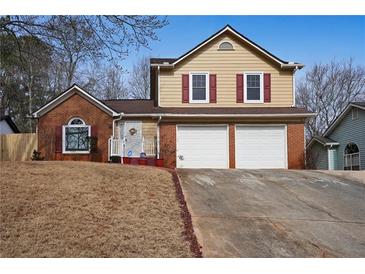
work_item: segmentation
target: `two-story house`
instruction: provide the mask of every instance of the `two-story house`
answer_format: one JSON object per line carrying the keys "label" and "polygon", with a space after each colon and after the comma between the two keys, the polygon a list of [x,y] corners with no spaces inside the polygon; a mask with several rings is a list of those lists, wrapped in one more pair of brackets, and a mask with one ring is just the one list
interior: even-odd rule
{"label": "two-story house", "polygon": [[76,84],[33,114],[38,120],[39,149],[47,159],[62,159],[108,161],[110,156],[122,156],[125,162],[145,154],[151,158],[164,159],[165,166],[181,168],[303,168],[305,147],[304,130],[304,120],[314,114],[295,106],[295,72],[303,67],[301,63],[283,61],[227,25],[188,52],[177,58],[151,58],[151,98],[147,100],[98,100],[79,87]]}

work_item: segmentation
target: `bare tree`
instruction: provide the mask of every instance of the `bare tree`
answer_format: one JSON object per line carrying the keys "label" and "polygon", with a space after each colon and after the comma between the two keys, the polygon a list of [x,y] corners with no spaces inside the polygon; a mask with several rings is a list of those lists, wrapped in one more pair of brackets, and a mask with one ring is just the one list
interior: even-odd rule
{"label": "bare tree", "polygon": [[128,83],[131,97],[138,99],[148,99],[150,96],[150,70],[149,57],[144,57],[138,61],[133,67],[133,69],[130,75]]}
{"label": "bare tree", "polygon": [[84,82],[83,87],[94,95],[100,99],[124,99],[128,98],[128,91],[124,83],[123,73],[123,69],[119,66],[114,64],[108,64],[108,66],[102,65],[96,63],[88,70],[85,76],[87,78],[82,82]]}
{"label": "bare tree", "polygon": [[149,46],[149,41],[158,39],[156,32],[159,29],[167,25],[167,21],[165,17],[151,16],[2,16],[0,19],[0,31],[17,38],[23,35],[27,35],[36,37],[49,45],[62,59],[64,66],[68,86],[74,81],[77,70],[80,64],[87,61],[103,58],[116,61],[120,61],[128,55],[131,49],[136,49]]}
{"label": "bare tree", "polygon": [[365,100],[365,67],[360,65],[354,65],[353,59],[343,62],[337,62],[333,61],[329,64],[316,64],[306,73],[305,77],[297,86],[297,104],[305,107],[309,110],[317,113],[317,116],[307,121],[306,127],[307,131],[307,138],[317,135],[323,134],[326,129],[341,112],[349,102],[359,100]]}

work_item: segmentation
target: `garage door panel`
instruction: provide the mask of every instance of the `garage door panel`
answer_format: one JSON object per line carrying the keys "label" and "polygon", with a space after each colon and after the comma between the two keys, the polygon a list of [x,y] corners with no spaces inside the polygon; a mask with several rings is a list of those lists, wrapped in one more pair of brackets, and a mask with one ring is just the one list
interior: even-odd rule
{"label": "garage door panel", "polygon": [[[183,126],[181,125],[177,127],[177,168],[228,168],[228,149],[227,126]],[[183,156],[182,160],[179,156]]]}
{"label": "garage door panel", "polygon": [[286,168],[286,149],[285,126],[236,126],[236,164],[237,168]]}

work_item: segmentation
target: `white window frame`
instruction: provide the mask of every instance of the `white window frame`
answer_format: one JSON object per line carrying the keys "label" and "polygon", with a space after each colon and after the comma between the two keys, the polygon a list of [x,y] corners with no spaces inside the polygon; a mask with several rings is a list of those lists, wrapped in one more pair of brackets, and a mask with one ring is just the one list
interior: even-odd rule
{"label": "white window frame", "polygon": [[[66,150],[66,141],[65,143],[66,137],[66,128],[71,127],[88,127],[88,137],[91,137],[91,126],[86,124],[84,120],[78,117],[74,117],[70,119],[67,125],[63,125],[62,128],[62,153],[65,154],[89,154],[90,152],[90,146],[88,150],[81,150],[83,151],[78,150],[74,151],[76,150],[69,151],[71,150]],[[71,125],[71,122],[76,119],[80,119],[83,123],[82,125]]]}
{"label": "white window frame", "polygon": [[[209,95],[209,72],[190,72],[189,75],[189,103],[209,103],[210,100]],[[193,100],[193,75],[205,75],[206,77],[206,99],[204,100]]]}
{"label": "white window frame", "polygon": [[[244,103],[264,103],[264,95],[263,78],[263,72],[244,72]],[[249,75],[259,75],[260,77],[260,100],[248,100],[247,97],[247,82],[248,84],[247,77]]]}
{"label": "white window frame", "polygon": [[351,115],[352,113],[352,120],[357,120],[359,117],[359,112],[357,108],[352,108]]}
{"label": "white window frame", "polygon": [[[343,154],[343,170],[345,170],[346,165],[345,167],[346,160],[344,159],[348,158],[350,159],[351,167],[350,165],[351,169],[349,170],[352,170],[353,164],[352,166],[353,159],[352,159],[354,155],[358,156],[359,160],[359,170],[361,170],[361,160],[360,149],[356,142],[350,142],[346,144]],[[351,144],[349,143],[352,143],[356,145],[359,151],[359,152],[348,154],[345,153],[347,145]]]}

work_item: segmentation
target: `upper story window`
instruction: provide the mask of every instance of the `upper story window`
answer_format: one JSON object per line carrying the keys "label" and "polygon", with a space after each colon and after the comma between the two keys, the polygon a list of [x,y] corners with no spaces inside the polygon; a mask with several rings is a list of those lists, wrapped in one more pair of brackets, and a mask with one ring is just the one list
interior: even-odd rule
{"label": "upper story window", "polygon": [[259,72],[253,72],[251,73],[244,73],[244,80],[245,86],[244,84],[245,93],[244,91],[245,98],[245,102],[250,103],[263,103],[263,73]]}
{"label": "upper story window", "polygon": [[209,74],[207,73],[190,73],[190,87],[189,92],[190,103],[208,103],[209,101],[209,83],[208,78],[209,80]]}
{"label": "upper story window", "polygon": [[231,43],[227,41],[224,41],[220,43],[218,47],[219,50],[234,50],[234,48],[232,44],[233,43]]}
{"label": "upper story window", "polygon": [[90,153],[89,141],[91,134],[91,129],[90,125],[86,125],[84,121],[80,118],[72,118],[68,123],[68,124],[63,126],[63,153]]}

